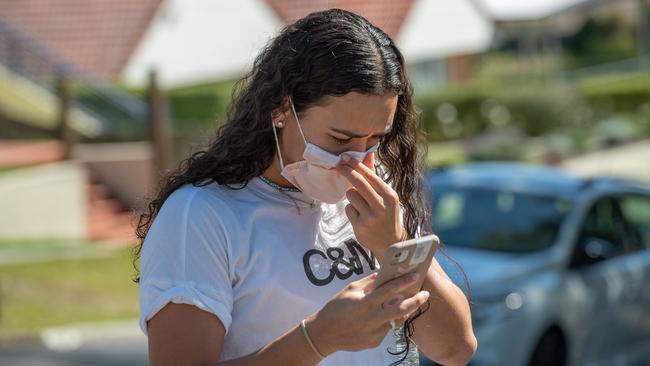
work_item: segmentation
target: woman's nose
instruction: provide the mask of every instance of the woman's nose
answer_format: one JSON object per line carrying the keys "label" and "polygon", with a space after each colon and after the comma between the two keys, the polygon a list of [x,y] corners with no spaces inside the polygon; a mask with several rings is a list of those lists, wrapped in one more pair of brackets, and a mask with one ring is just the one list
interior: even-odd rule
{"label": "woman's nose", "polygon": [[355,144],[351,146],[351,150],[357,151],[364,152],[369,148],[371,147],[370,142],[368,139],[358,139]]}

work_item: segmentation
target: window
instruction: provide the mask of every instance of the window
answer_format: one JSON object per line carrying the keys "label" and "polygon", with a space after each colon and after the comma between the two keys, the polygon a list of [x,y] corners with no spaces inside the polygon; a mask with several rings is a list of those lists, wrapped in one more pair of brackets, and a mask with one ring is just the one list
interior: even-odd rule
{"label": "window", "polygon": [[611,197],[601,199],[594,204],[590,210],[586,218],[579,238],[579,242],[591,238],[601,239],[609,243],[613,246],[612,251],[609,256],[615,256],[636,251],[642,248],[640,237],[634,229],[625,219],[617,198]]}
{"label": "window", "polygon": [[560,197],[479,187],[454,187],[443,185],[436,185],[432,192],[433,208],[433,230],[441,239],[445,245],[465,247],[484,250],[514,253],[527,253],[548,248],[554,243],[561,224],[572,207],[572,202]]}
{"label": "window", "polygon": [[650,249],[650,197],[639,195],[628,195],[620,198],[620,206],[623,214],[630,227],[631,235],[636,237],[636,240],[640,241],[644,249]]}

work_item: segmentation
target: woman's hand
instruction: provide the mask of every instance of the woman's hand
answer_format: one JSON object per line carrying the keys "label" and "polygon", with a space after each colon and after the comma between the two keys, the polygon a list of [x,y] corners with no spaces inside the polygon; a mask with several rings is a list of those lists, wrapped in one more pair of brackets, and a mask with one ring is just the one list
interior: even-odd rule
{"label": "woman's hand", "polygon": [[305,325],[309,334],[318,350],[326,356],[339,350],[357,351],[378,346],[391,328],[390,321],[394,320],[396,326],[400,325],[428,299],[429,293],[425,291],[421,291],[411,297],[405,299],[398,292],[414,284],[418,280],[409,274],[402,275],[374,289],[373,284],[377,276],[376,272],[368,276],[350,283],[334,296],[323,308],[306,319]]}
{"label": "woman's hand", "polygon": [[337,167],[353,186],[346,194],[350,203],[345,208],[346,214],[352,225],[357,240],[364,246],[372,251],[379,261],[383,263],[383,256],[385,251],[391,244],[406,239],[406,231],[400,221],[400,201],[397,193],[374,172],[374,152],[370,152],[362,163],[351,157],[347,163],[345,162],[346,154],[343,155],[343,160]]}

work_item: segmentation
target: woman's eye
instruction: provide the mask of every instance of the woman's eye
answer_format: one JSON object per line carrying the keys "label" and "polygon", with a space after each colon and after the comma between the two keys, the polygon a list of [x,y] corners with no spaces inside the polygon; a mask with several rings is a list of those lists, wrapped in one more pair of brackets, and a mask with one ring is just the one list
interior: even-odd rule
{"label": "woman's eye", "polygon": [[350,141],[351,139],[352,138],[344,139],[340,139],[333,136],[331,136],[332,138],[336,143],[341,145],[346,143]]}

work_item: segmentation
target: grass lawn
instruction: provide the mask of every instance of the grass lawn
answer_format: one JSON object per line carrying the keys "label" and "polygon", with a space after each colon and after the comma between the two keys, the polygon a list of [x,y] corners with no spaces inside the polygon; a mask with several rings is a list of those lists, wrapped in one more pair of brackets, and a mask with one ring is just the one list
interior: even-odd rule
{"label": "grass lawn", "polygon": [[434,167],[442,165],[451,165],[463,163],[468,161],[468,157],[464,151],[460,142],[452,141],[448,142],[429,143],[428,148],[428,152],[426,160],[429,167]]}
{"label": "grass lawn", "polygon": [[1,174],[12,171],[16,169],[18,169],[18,167],[10,166],[0,166],[0,174]]}
{"label": "grass lawn", "polygon": [[[18,335],[23,336],[35,335],[45,327],[73,323],[136,318],[139,312],[138,287],[131,279],[136,272],[131,263],[131,248],[113,249],[111,253],[99,258],[71,259],[61,259],[43,262],[16,264],[0,264],[0,340]],[[0,244],[0,253],[3,248],[13,245]],[[35,250],[33,247],[25,250]]]}

